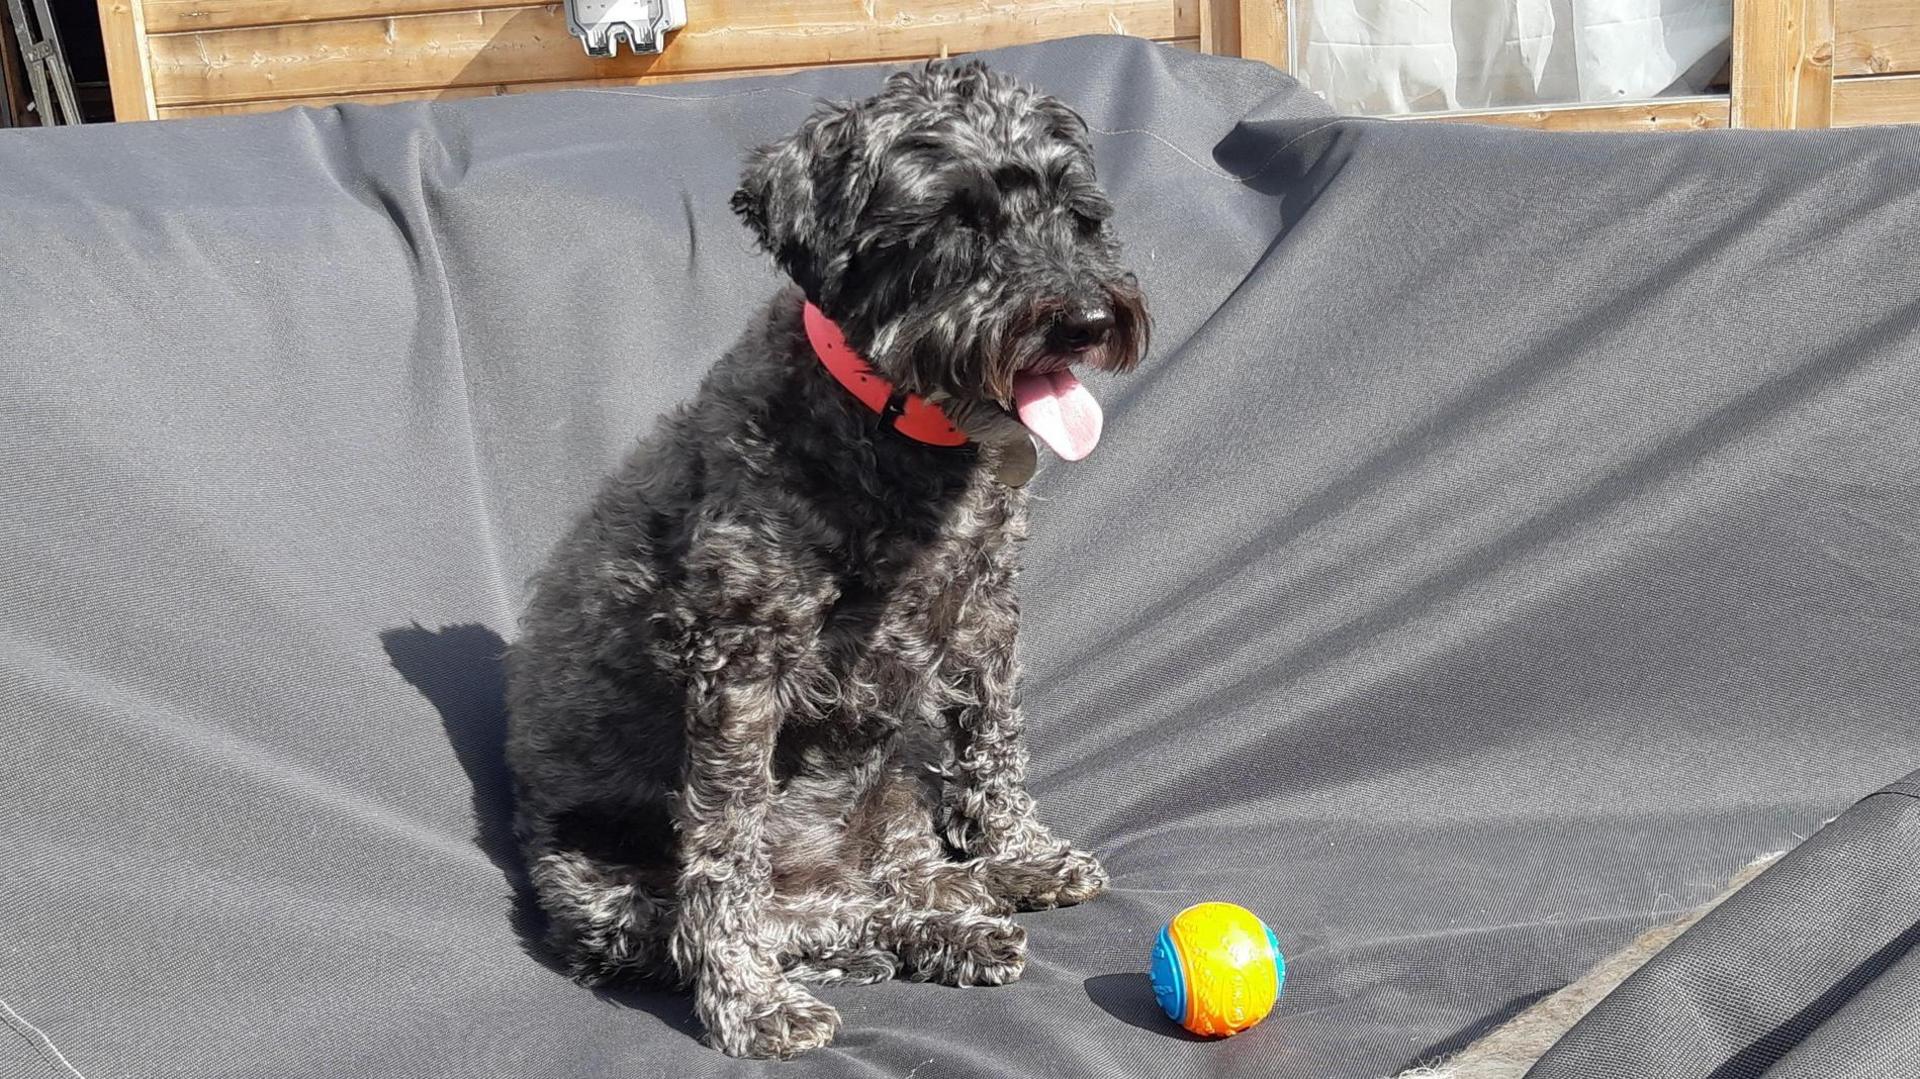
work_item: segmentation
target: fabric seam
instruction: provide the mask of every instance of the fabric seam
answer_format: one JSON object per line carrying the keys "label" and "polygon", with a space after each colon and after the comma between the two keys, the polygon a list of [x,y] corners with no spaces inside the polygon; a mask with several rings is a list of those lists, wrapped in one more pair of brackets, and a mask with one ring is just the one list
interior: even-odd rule
{"label": "fabric seam", "polygon": [[85,1079],[47,1035],[25,1019],[4,1000],[0,998],[0,1020],[4,1020],[8,1027],[32,1046],[36,1053],[64,1079]]}

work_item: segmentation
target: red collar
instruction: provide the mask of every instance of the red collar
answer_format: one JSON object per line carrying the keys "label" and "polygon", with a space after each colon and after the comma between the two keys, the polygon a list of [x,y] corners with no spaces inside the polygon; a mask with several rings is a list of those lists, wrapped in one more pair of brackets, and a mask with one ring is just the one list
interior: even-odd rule
{"label": "red collar", "polygon": [[917,395],[897,388],[879,374],[848,345],[842,330],[812,303],[804,302],[803,320],[808,339],[822,364],[844,388],[897,432],[918,442],[937,446],[954,447],[965,445],[970,440],[948,418],[938,406]]}

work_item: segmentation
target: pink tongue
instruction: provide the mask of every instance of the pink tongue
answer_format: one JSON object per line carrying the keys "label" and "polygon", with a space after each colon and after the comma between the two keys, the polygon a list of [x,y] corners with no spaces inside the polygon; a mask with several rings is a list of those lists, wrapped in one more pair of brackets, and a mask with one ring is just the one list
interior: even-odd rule
{"label": "pink tongue", "polygon": [[1099,404],[1069,370],[1042,374],[1023,374],[1016,376],[1014,387],[1015,403],[1020,421],[1062,459],[1076,462],[1088,455],[1096,445],[1102,429],[1103,417]]}

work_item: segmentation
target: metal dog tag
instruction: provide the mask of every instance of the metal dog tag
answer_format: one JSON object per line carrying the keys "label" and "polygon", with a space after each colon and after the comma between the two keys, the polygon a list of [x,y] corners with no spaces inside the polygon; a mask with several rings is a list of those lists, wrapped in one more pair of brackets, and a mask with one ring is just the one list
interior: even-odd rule
{"label": "metal dog tag", "polygon": [[666,31],[686,26],[687,20],[685,0],[564,0],[569,32],[581,39],[587,54],[598,57],[612,57],[618,52],[618,40],[624,35],[635,55],[659,53],[664,49]]}
{"label": "metal dog tag", "polygon": [[1037,452],[1031,438],[1023,438],[1001,448],[995,479],[1003,485],[1016,488],[1024,486],[1034,474],[1037,467]]}

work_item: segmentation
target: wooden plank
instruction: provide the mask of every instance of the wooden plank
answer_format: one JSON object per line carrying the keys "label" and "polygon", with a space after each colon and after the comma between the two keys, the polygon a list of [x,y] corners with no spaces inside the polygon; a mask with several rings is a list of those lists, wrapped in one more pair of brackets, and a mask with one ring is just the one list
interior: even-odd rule
{"label": "wooden plank", "polygon": [[1240,30],[1240,0],[1201,0],[1199,37],[1201,51],[1209,54],[1239,56],[1241,51]]}
{"label": "wooden plank", "polygon": [[[628,88],[657,84],[791,73],[824,66],[847,67],[873,66],[886,67],[898,61],[825,65],[800,65],[755,69],[544,82],[533,82],[404,91],[321,96],[305,98],[162,107],[158,116],[165,119],[261,113],[297,107],[318,107],[347,103],[373,105],[423,100],[446,101],[479,97],[573,89],[605,89]],[[1194,52],[1200,51],[1199,37],[1164,40],[1163,45]]]}
{"label": "wooden plank", "polygon": [[98,10],[115,119],[122,122],[153,119],[156,115],[156,105],[144,25],[143,0],[98,0]]}
{"label": "wooden plank", "polygon": [[1840,127],[1892,124],[1920,123],[1920,73],[1894,76],[1839,79],[1835,81],[1833,92],[1833,126]]}
{"label": "wooden plank", "polygon": [[1834,68],[1838,76],[1920,71],[1920,5],[1911,0],[1834,0],[1835,53]]}
{"label": "wooden plank", "polygon": [[147,32],[152,33],[185,32],[360,18],[442,13],[527,6],[527,0],[145,0]]}
{"label": "wooden plank", "polygon": [[1240,55],[1246,58],[1262,60],[1282,70],[1291,70],[1291,56],[1288,32],[1288,0],[1240,0]]}
{"label": "wooden plank", "polygon": [[1795,128],[1822,129],[1831,127],[1832,89],[1834,79],[1833,60],[1835,51],[1834,0],[1801,0],[1801,9],[1805,20],[1800,52],[1793,80],[1797,85]]}
{"label": "wooden plank", "polygon": [[1198,35],[1198,0],[1032,0],[986,3],[975,0],[800,0],[776,6],[752,0],[704,0],[690,26],[672,34],[664,55],[591,58],[568,33],[559,7],[525,7],[450,14],[338,21],[149,36],[157,101],[164,106],[441,87],[709,71],[828,62],[868,61],[965,52],[1084,33],[1113,32],[1163,39]]}
{"label": "wooden plank", "polygon": [[1660,100],[1620,105],[1573,105],[1524,110],[1489,110],[1401,116],[1394,120],[1497,124],[1543,131],[1689,131],[1728,127],[1730,123],[1730,102],[1722,96]]}
{"label": "wooden plank", "polygon": [[1732,122],[1735,127],[1778,129],[1827,127],[1830,119],[1834,48],[1833,0],[1735,0],[1731,71]]}
{"label": "wooden plank", "polygon": [[378,105],[414,101],[446,101],[558,90],[630,88],[647,85],[790,73],[821,66],[867,66],[860,64],[842,65],[801,65],[737,71],[724,71],[576,80],[487,85],[401,91],[317,96],[301,98],[165,107],[160,110],[162,118],[184,118],[268,112],[297,107],[321,107],[336,104]]}

